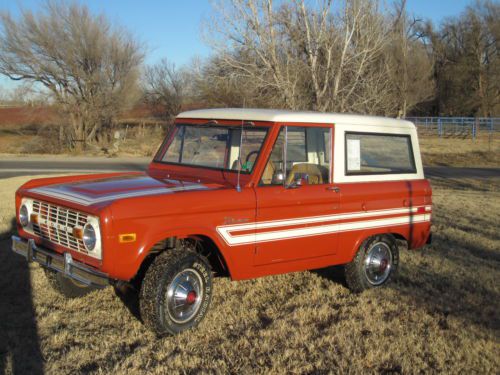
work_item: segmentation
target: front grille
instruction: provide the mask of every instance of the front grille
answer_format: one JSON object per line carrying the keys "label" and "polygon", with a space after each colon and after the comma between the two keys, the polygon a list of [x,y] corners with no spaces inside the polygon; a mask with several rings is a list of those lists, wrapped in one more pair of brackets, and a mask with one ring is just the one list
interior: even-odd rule
{"label": "front grille", "polygon": [[73,234],[73,228],[83,228],[88,220],[88,215],[77,211],[37,200],[34,200],[32,208],[34,214],[38,214],[38,224],[32,223],[34,234],[42,238],[65,247],[87,254],[88,252],[85,248],[82,240],[77,238]]}

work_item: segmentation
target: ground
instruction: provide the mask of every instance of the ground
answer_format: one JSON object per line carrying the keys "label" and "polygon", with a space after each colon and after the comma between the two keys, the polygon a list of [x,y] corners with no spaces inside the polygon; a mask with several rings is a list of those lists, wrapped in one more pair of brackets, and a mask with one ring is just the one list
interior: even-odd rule
{"label": "ground", "polygon": [[495,133],[490,137],[486,135],[474,139],[468,138],[465,139],[450,137],[433,137],[423,136],[419,137],[419,141],[422,154],[422,158],[424,166],[444,166],[467,167],[498,167],[500,164],[500,133]]}
{"label": "ground", "polygon": [[[20,257],[10,252],[7,239],[0,243],[0,373],[30,374],[117,373],[191,373],[199,372],[260,373],[463,373],[499,374],[500,369],[500,236],[498,230],[500,223],[500,179],[475,180],[434,179],[433,245],[420,250],[402,252],[399,276],[390,287],[354,295],[343,284],[340,269],[332,269],[295,273],[239,282],[221,278],[216,280],[211,310],[198,329],[178,336],[159,340],[145,329],[138,318],[135,301],[122,297],[125,303],[110,288],[95,292],[80,300],[66,300],[51,290],[39,266],[29,265]],[[13,192],[27,177],[3,180],[0,189],[2,233],[8,236],[13,210]]]}

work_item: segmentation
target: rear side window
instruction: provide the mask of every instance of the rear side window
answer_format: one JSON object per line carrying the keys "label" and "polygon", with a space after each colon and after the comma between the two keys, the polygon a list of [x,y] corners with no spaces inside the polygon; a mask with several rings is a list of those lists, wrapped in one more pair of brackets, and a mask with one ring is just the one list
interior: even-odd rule
{"label": "rear side window", "polygon": [[359,133],[349,132],[345,134],[345,148],[346,152],[345,159],[346,175],[390,174],[416,173],[415,163],[412,150],[411,137],[408,135]]}

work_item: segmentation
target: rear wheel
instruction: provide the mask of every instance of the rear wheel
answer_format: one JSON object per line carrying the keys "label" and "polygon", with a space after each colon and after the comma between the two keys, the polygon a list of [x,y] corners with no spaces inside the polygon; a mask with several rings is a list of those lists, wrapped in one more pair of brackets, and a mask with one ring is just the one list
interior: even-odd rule
{"label": "rear wheel", "polygon": [[397,244],[394,238],[389,235],[379,235],[367,239],[360,247],[353,261],[345,266],[345,272],[346,282],[349,288],[354,292],[361,292],[367,289],[379,287],[388,283],[396,275],[399,263],[399,253]]}
{"label": "rear wheel", "polygon": [[198,325],[207,313],[212,294],[212,274],[210,266],[206,258],[191,250],[185,249],[166,250],[156,257],[146,273],[141,286],[139,301],[141,316],[145,325],[159,336],[176,334]]}
{"label": "rear wheel", "polygon": [[52,288],[60,294],[68,298],[77,298],[82,297],[91,292],[98,289],[93,286],[89,286],[72,279],[68,278],[61,273],[57,272],[44,268],[45,275],[48,281]]}

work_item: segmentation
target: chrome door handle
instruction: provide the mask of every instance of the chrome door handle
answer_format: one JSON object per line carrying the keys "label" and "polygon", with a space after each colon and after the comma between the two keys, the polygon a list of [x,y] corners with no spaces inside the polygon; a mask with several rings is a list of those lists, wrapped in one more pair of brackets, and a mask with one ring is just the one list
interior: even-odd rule
{"label": "chrome door handle", "polygon": [[337,193],[341,192],[340,191],[340,188],[336,186],[330,186],[326,188],[328,189],[327,190],[333,191]]}

